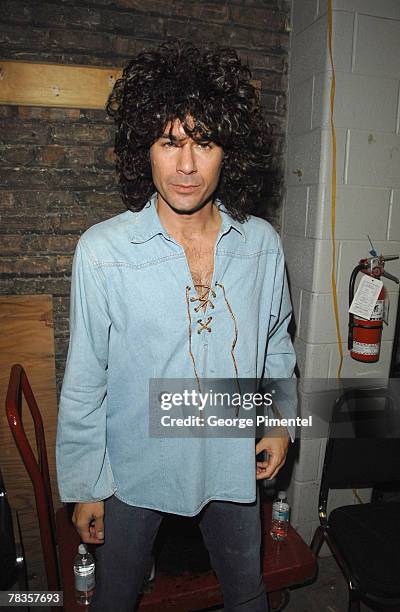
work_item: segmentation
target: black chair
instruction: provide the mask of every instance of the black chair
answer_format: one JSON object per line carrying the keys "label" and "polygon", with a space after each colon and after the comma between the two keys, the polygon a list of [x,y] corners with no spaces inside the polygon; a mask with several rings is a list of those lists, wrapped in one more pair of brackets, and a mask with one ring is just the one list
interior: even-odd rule
{"label": "black chair", "polygon": [[373,607],[388,608],[400,605],[400,501],[377,501],[377,496],[373,494],[371,502],[338,507],[327,516],[329,489],[360,488],[367,487],[396,488],[400,482],[400,437],[399,422],[400,418],[399,397],[387,388],[364,389],[350,389],[337,399],[333,410],[326,450],[319,496],[319,524],[310,547],[317,556],[322,544],[326,542],[346,578],[349,589],[349,612],[359,612],[361,599]]}
{"label": "black chair", "polygon": [[13,524],[13,514],[7,498],[7,493],[3,479],[1,469],[0,472],[0,575],[0,590],[7,590],[12,588],[17,582],[20,589],[24,590],[28,590],[27,573],[19,516],[15,510],[15,518],[18,531],[18,540],[15,539]]}

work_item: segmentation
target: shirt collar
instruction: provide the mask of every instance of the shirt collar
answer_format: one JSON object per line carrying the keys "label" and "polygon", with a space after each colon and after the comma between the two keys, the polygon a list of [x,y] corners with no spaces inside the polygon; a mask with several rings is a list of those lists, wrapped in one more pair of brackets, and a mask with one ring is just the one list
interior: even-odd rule
{"label": "shirt collar", "polygon": [[[156,208],[156,201],[157,193],[154,193],[145,205],[142,210],[135,214],[131,222],[134,227],[130,240],[131,242],[138,243],[146,242],[157,234],[161,234],[168,240],[173,240],[161,223]],[[233,219],[229,214],[223,203],[217,198],[215,202],[221,214],[221,235],[225,234],[232,228],[239,233],[245,242],[246,238],[243,224]]]}

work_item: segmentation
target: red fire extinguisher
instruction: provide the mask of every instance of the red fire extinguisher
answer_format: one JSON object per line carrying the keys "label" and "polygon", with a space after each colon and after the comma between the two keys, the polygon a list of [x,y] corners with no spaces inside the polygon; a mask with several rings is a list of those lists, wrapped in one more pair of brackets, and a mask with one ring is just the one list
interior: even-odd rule
{"label": "red fire extinguisher", "polygon": [[[382,286],[374,310],[370,319],[361,318],[349,312],[349,321],[348,348],[353,359],[363,362],[375,362],[379,360],[384,315],[386,292],[384,286]],[[384,265],[386,261],[398,259],[399,255],[388,256],[374,256],[360,260],[359,264],[355,267],[351,275],[349,285],[349,306],[352,304],[354,296],[354,288],[357,275],[361,272],[375,278],[379,279],[383,276],[399,284],[399,279],[384,270]]]}

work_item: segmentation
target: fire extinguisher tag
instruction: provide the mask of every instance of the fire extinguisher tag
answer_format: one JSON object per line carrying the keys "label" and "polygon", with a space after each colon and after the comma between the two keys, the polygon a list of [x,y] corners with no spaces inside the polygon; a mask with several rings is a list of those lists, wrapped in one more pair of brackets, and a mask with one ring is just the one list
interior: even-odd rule
{"label": "fire extinguisher tag", "polygon": [[349,308],[349,312],[361,318],[370,320],[374,312],[374,310],[377,304],[378,297],[382,289],[383,284],[381,280],[378,279],[365,274],[363,274],[353,300]]}
{"label": "fire extinguisher tag", "polygon": [[384,300],[379,300],[379,298],[376,302],[373,312],[370,318],[370,320],[375,321],[380,321],[384,319]]}

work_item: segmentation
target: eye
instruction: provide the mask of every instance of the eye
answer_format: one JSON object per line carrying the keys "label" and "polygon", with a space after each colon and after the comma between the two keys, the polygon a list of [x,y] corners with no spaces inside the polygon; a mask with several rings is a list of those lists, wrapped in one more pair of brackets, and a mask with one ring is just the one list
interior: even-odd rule
{"label": "eye", "polygon": [[211,143],[198,143],[199,148],[204,150],[211,149],[212,147]]}
{"label": "eye", "polygon": [[167,141],[161,145],[165,148],[169,148],[177,146],[175,145],[177,144],[172,141]]}

